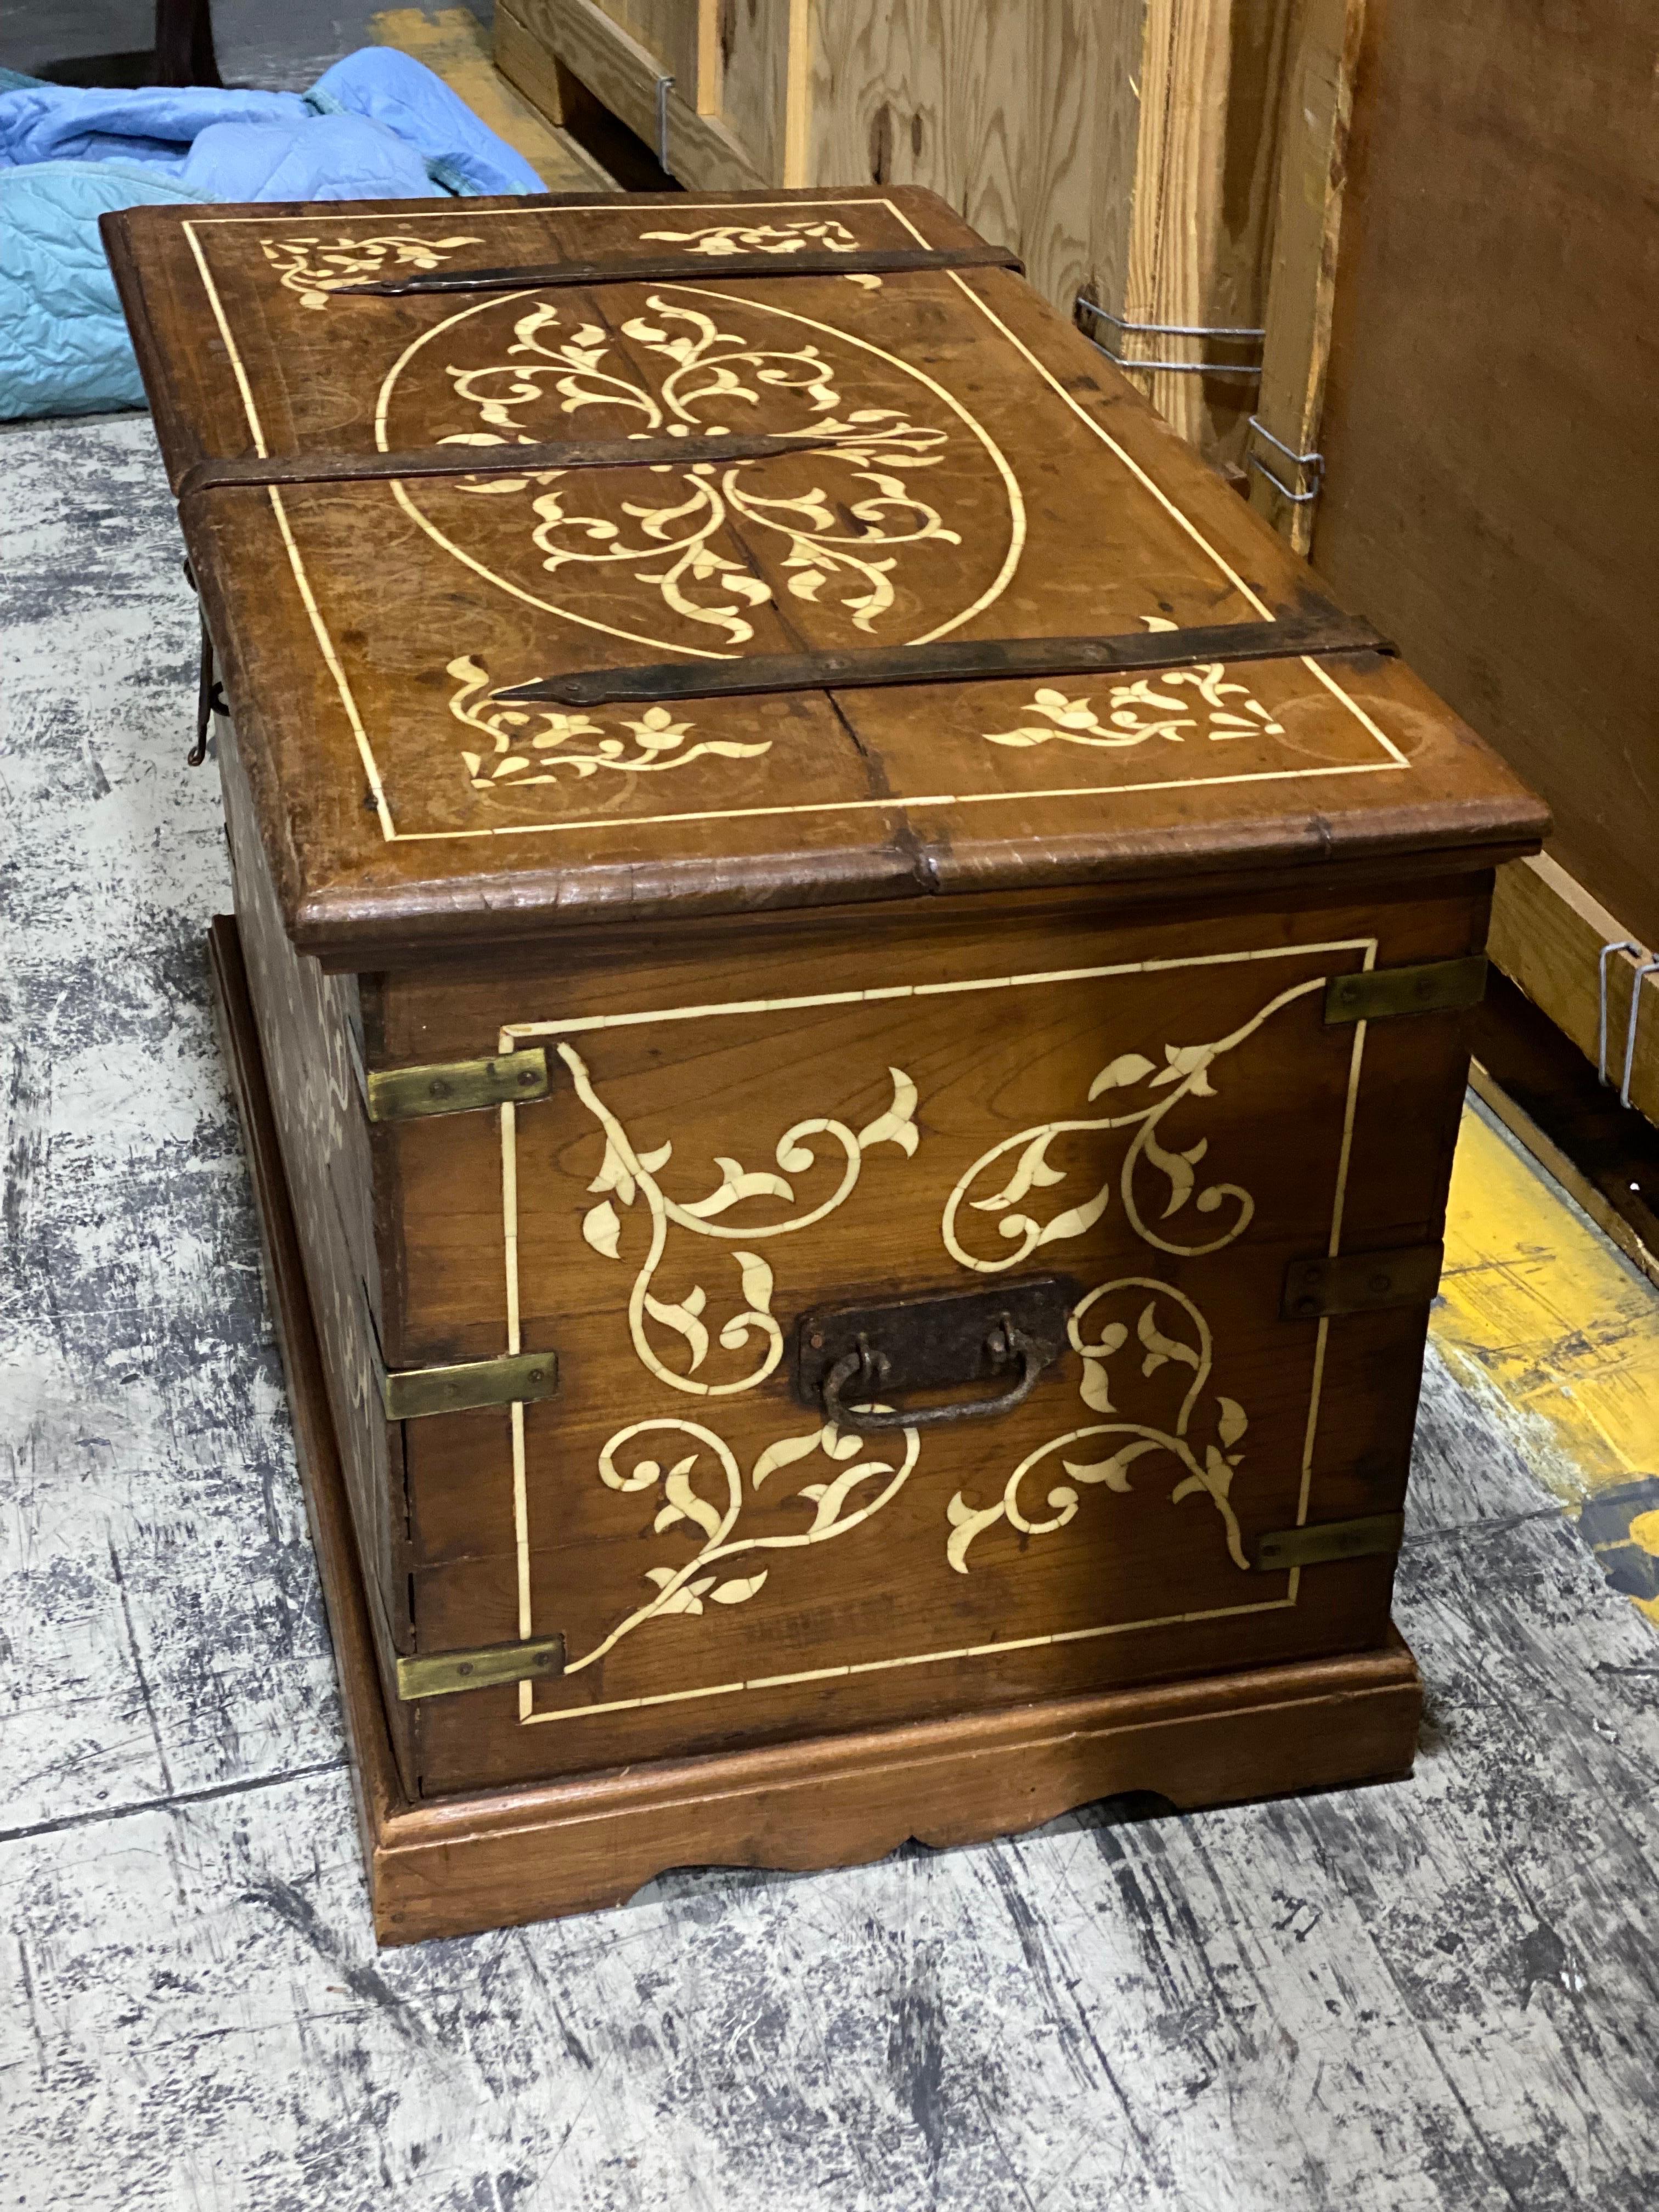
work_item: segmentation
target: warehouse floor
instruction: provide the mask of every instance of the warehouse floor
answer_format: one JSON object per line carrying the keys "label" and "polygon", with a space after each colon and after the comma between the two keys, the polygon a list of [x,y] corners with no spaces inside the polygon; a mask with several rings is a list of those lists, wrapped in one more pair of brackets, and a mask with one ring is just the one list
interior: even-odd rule
{"label": "warehouse floor", "polygon": [[196,678],[196,617],[149,421],[130,416],[0,430],[10,579],[4,618],[7,1130],[0,1386],[8,1453],[0,1571],[0,2207],[206,2212],[1475,2212],[1650,2205],[1659,2168],[1659,1651],[1639,1513],[1659,1507],[1659,1297],[1488,1122],[1470,1115],[1461,1154],[1397,1603],[1431,1691],[1416,1778],[1389,1787],[1180,1818],[1100,1806],[1022,1839],[810,1878],[687,1869],[612,1914],[380,1954],[370,1933],[333,1683],[236,1128],[208,1016],[204,929],[230,899],[215,775],[185,769]]}

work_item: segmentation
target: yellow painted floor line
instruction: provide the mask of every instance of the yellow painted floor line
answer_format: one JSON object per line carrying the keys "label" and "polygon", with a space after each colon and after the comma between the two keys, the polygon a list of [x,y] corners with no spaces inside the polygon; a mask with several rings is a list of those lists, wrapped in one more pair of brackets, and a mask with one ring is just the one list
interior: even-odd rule
{"label": "yellow painted floor line", "polygon": [[[1460,1378],[1499,1411],[1541,1478],[1576,1510],[1601,1493],[1659,1478],[1659,1292],[1603,1237],[1544,1171],[1472,1107],[1464,1115],[1449,1202],[1442,1297],[1431,1322],[1432,1339]],[[1659,1511],[1634,1512],[1619,1546],[1659,1557]],[[1659,1627],[1659,1597],[1632,1600]]]}
{"label": "yellow painted floor line", "polygon": [[373,41],[406,52],[439,76],[483,122],[529,161],[550,191],[592,191],[615,189],[611,180],[576,143],[525,100],[495,69],[489,34],[468,8],[457,6],[430,9],[416,7],[393,9],[376,13],[369,24]]}

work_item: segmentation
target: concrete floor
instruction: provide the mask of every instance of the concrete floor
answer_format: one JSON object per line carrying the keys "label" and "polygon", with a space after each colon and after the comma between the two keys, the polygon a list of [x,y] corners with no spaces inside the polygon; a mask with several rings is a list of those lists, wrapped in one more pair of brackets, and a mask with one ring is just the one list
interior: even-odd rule
{"label": "concrete floor", "polygon": [[[1643,1377],[1659,1370],[1659,1301],[1487,1127],[1471,1128],[1449,1243],[1454,1262],[1425,1395],[1398,1611],[1431,1686],[1430,1722],[1410,1784],[1178,1819],[1101,1806],[1020,1840],[806,1879],[694,1869],[665,1877],[616,1914],[380,1954],[368,1924],[332,1679],[236,1131],[208,1018],[202,932],[229,893],[214,774],[184,768],[195,684],[196,616],[148,420],[131,416],[0,429],[9,590],[0,628],[5,945],[0,1008],[10,1072],[0,1249],[0,2210],[103,2212],[1530,2212],[1650,2206],[1659,2167],[1659,1644],[1579,1539],[1578,1495],[1654,1466]],[[220,0],[227,76],[298,85],[362,39],[369,12]],[[117,8],[32,9],[27,39],[112,49]]]}

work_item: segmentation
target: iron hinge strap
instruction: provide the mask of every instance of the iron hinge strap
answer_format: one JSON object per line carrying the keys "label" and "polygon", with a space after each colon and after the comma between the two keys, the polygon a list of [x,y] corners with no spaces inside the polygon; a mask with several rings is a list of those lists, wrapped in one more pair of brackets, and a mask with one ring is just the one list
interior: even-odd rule
{"label": "iron hinge strap", "polygon": [[1287,617],[1284,620],[1089,636],[986,639],[785,655],[753,655],[719,663],[667,663],[571,672],[493,691],[493,701],[593,708],[623,702],[663,703],[821,690],[835,691],[908,685],[1035,679],[1054,676],[1129,675],[1210,663],[1243,662],[1362,652],[1392,653],[1395,648],[1369,623],[1331,607],[1312,616]]}
{"label": "iron hinge strap", "polygon": [[512,1103],[526,1103],[548,1097],[550,1080],[545,1049],[533,1047],[489,1058],[367,1072],[364,1077],[368,1119],[381,1122],[471,1111]]}
{"label": "iron hinge strap", "polygon": [[565,1647],[563,1637],[557,1635],[396,1659],[395,1667],[396,1690],[400,1701],[412,1701],[522,1681],[556,1678],[564,1671]]}
{"label": "iron hinge strap", "polygon": [[1023,275],[1024,264],[1012,251],[984,244],[970,247],[873,249],[847,252],[802,252],[784,254],[736,253],[690,262],[685,256],[640,256],[466,270],[438,270],[404,277],[330,287],[331,298],[368,295],[391,296],[589,286],[623,283],[832,277],[858,275],[887,276],[995,267]]}
{"label": "iron hinge strap", "polygon": [[1332,978],[1326,989],[1323,1020],[1332,1024],[1462,1010],[1478,1005],[1485,995],[1489,962],[1483,953],[1449,960],[1414,965],[1353,971]]}
{"label": "iron hinge strap", "polygon": [[857,450],[868,445],[868,434],[844,424],[835,429],[775,434],[526,441],[490,450],[438,446],[370,453],[315,452],[283,456],[214,457],[192,464],[179,481],[179,503],[221,489],[516,476],[556,471],[686,467],[771,459],[798,452],[815,454],[843,445]]}
{"label": "iron hinge strap", "polygon": [[540,1401],[556,1395],[559,1387],[559,1362],[555,1352],[534,1352],[506,1355],[487,1360],[413,1369],[380,1370],[380,1396],[387,1419],[399,1421],[449,1413]]}
{"label": "iron hinge strap", "polygon": [[1279,1571],[1398,1553],[1403,1535],[1404,1514],[1394,1512],[1333,1522],[1314,1523],[1266,1534],[1256,1542],[1253,1565],[1261,1571]]}

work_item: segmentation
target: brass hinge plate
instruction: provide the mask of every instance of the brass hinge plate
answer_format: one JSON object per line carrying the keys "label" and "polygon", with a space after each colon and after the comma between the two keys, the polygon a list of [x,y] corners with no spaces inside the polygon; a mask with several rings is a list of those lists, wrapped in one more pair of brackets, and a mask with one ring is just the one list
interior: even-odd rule
{"label": "brass hinge plate", "polygon": [[1478,1004],[1485,994],[1488,963],[1484,953],[1461,958],[1419,965],[1356,971],[1334,977],[1327,986],[1323,1018],[1327,1025],[1464,1009]]}
{"label": "brass hinge plate", "polygon": [[561,1635],[398,1659],[396,1662],[397,1692],[400,1701],[411,1701],[521,1681],[556,1678],[564,1671],[565,1645]]}
{"label": "brass hinge plate", "polygon": [[369,1072],[366,1079],[368,1116],[373,1121],[385,1121],[463,1112],[546,1097],[550,1085],[545,1049],[538,1046],[492,1058]]}
{"label": "brass hinge plate", "polygon": [[1334,1522],[1319,1523],[1271,1533],[1258,1540],[1254,1565],[1261,1571],[1276,1571],[1397,1553],[1403,1535],[1404,1514],[1391,1513]]}
{"label": "brass hinge plate", "polygon": [[437,1414],[540,1401],[555,1396],[560,1382],[557,1354],[538,1351],[460,1364],[380,1372],[381,1393],[386,1415],[393,1421]]}
{"label": "brass hinge plate", "polygon": [[1296,1322],[1396,1307],[1428,1305],[1437,1293],[1443,1261],[1443,1246],[1437,1243],[1414,1247],[1291,1261],[1285,1271],[1280,1317]]}

